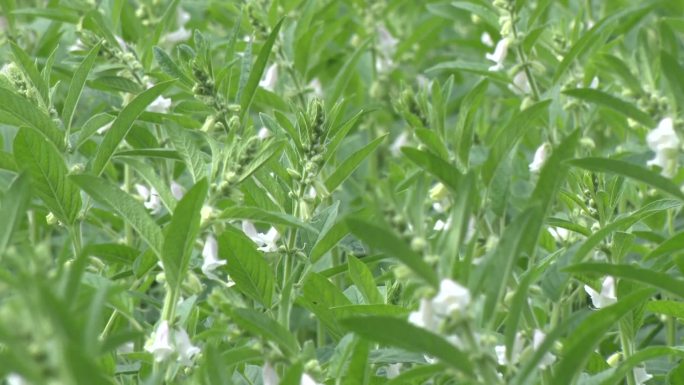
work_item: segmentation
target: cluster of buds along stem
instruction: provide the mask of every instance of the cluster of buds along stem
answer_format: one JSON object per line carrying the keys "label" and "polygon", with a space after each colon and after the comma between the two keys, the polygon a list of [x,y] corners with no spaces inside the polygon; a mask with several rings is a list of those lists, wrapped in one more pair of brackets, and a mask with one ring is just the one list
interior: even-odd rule
{"label": "cluster of buds along stem", "polygon": [[429,119],[427,97],[425,93],[421,91],[417,96],[410,87],[403,90],[395,106],[395,110],[399,112],[411,127],[415,129],[429,127]]}
{"label": "cluster of buds along stem", "polygon": [[235,155],[229,168],[224,175],[224,179],[220,186],[221,190],[228,192],[236,185],[237,185],[248,167],[255,158],[259,150],[261,141],[256,136],[251,138],[241,147],[237,146],[233,149]]}

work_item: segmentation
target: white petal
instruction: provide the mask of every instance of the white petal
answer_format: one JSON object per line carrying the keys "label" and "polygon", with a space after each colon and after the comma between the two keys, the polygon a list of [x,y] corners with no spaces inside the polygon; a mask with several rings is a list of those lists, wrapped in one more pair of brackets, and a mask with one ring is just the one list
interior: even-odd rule
{"label": "white petal", "polygon": [[153,354],[155,361],[160,362],[168,358],[175,350],[170,337],[170,332],[168,322],[164,320],[158,326],[152,334],[145,345],[145,350]]}
{"label": "white petal", "polygon": [[147,106],[146,111],[151,112],[162,113],[166,113],[168,112],[172,102],[171,99],[164,97],[160,95],[149,105]]}
{"label": "white petal", "polygon": [[278,71],[277,64],[273,64],[269,66],[267,70],[264,78],[259,82],[259,86],[267,90],[272,91],[274,90],[278,79]]}
{"label": "white petal", "polygon": [[177,10],[177,24],[180,28],[189,22],[191,18],[191,15],[183,9],[179,7]]}
{"label": "white petal", "polygon": [[397,377],[401,372],[402,363],[396,363],[394,364],[389,364],[386,369],[386,375],[388,379],[391,379]]}
{"label": "white petal", "polygon": [[168,33],[164,35],[163,40],[164,41],[170,44],[174,44],[187,41],[192,35],[192,31],[187,30],[183,25],[176,30]]}
{"label": "white petal", "polygon": [[401,148],[405,146],[408,142],[409,136],[408,132],[404,131],[402,131],[393,142],[390,147],[390,151],[393,156],[397,157],[401,155]]}
{"label": "white petal", "polygon": [[483,32],[481,36],[481,42],[485,45],[490,47],[494,45],[494,43],[489,33],[487,32]]}
{"label": "white petal", "polygon": [[486,59],[491,61],[495,63],[495,65],[489,68],[489,71],[498,71],[503,69],[503,64],[507,55],[510,42],[508,38],[502,38],[497,44],[493,53],[488,53],[485,55]]}
{"label": "white petal", "polygon": [[536,150],[534,155],[533,160],[529,165],[529,169],[531,173],[539,173],[546,162],[550,154],[551,150],[551,146],[549,143],[545,143],[540,146]]}
{"label": "white petal", "polygon": [[142,199],[146,201],[150,197],[150,193],[149,189],[145,186],[140,184],[135,184],[134,187],[136,189],[137,193]]}
{"label": "white petal", "polygon": [[174,198],[178,200],[181,200],[184,195],[185,192],[182,186],[176,182],[175,181],[171,181],[171,185],[170,186],[171,192]]}
{"label": "white petal", "polygon": [[262,369],[262,373],[263,385],[279,385],[280,381],[279,377],[277,373],[273,367],[269,362],[266,362]]}
{"label": "white petal", "polygon": [[300,381],[300,385],[319,385],[313,378],[308,375],[309,374],[303,373]]}
{"label": "white petal", "polygon": [[633,372],[636,383],[636,385],[641,385],[653,378],[653,376],[646,372],[645,368],[641,367],[633,368]]}
{"label": "white petal", "polygon": [[192,364],[192,358],[196,355],[200,353],[200,349],[192,344],[186,331],[180,327],[174,331],[174,340],[175,346],[179,355],[178,360],[182,365],[189,366]]}
{"label": "white petal", "polygon": [[242,223],[242,229],[244,234],[248,236],[251,240],[255,241],[258,240],[258,234],[256,229],[254,225],[251,221],[243,220]]}
{"label": "white petal", "polygon": [[271,132],[268,128],[264,127],[263,127],[258,131],[257,135],[258,139],[263,140],[264,140],[271,136]]}
{"label": "white petal", "polygon": [[432,304],[436,313],[440,315],[447,316],[451,315],[455,312],[464,312],[470,301],[470,294],[469,290],[452,280],[448,279],[443,279],[440,283],[440,288],[438,293],[432,300]]}
{"label": "white petal", "polygon": [[436,329],[437,323],[433,309],[431,301],[427,299],[423,298],[420,303],[420,305],[418,310],[410,313],[408,321],[415,326],[423,328],[434,331]]}

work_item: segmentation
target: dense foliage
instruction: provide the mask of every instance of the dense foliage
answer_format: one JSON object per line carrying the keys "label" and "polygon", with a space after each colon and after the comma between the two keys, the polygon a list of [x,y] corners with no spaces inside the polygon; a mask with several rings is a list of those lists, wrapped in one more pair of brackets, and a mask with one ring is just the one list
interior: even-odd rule
{"label": "dense foliage", "polygon": [[680,345],[684,312],[684,224],[681,219],[684,173],[679,167],[684,89],[684,1],[548,0],[248,0],[244,1],[116,0],[0,0],[0,384],[233,384],[237,385],[504,384],[684,384],[684,348]]}

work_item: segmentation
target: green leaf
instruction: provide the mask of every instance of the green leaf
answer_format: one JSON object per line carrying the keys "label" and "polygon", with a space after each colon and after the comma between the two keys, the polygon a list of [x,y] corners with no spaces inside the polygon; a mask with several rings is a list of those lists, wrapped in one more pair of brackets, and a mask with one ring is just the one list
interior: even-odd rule
{"label": "green leaf", "polygon": [[49,210],[62,222],[69,225],[74,224],[82,205],[80,193],[73,183],[67,179],[67,169],[63,159],[57,149],[41,135],[27,128],[21,128],[14,139],[14,153],[17,165],[27,169],[33,182],[34,191],[43,201]]}
{"label": "green leaf", "polygon": [[550,383],[573,383],[586,364],[591,353],[598,345],[610,329],[616,325],[619,320],[629,313],[637,306],[647,300],[654,292],[649,289],[642,289],[622,298],[615,304],[601,309],[594,312],[585,319],[564,344],[563,354],[559,362],[554,368],[554,376]]}
{"label": "green leaf", "polygon": [[249,177],[257,171],[275,157],[281,156],[286,143],[284,140],[270,142],[266,147],[262,149],[252,162],[248,165],[243,173],[240,177],[239,182],[241,182]]}
{"label": "green leaf", "polygon": [[191,175],[194,182],[198,181],[206,176],[206,170],[207,166],[204,160],[204,155],[195,141],[191,133],[182,128],[176,126],[172,124],[166,124],[165,126],[174,147],[185,163],[187,168]]}
{"label": "green leaf", "polygon": [[664,300],[657,301],[652,301],[648,302],[646,306],[646,310],[656,313],[678,318],[680,319],[684,319],[684,303],[678,301]]}
{"label": "green leaf", "polygon": [[341,338],[344,334],[339,324],[339,318],[332,308],[351,305],[351,301],[332,283],[325,277],[317,273],[312,272],[307,275],[302,288],[302,295],[298,300],[300,304],[314,314],[321,323],[326,326],[328,332],[333,338],[337,339]]}
{"label": "green leaf", "polygon": [[276,212],[268,211],[258,207],[233,206],[222,211],[219,217],[223,219],[244,219],[271,225],[282,225],[294,227],[307,230],[318,234],[317,230],[308,224],[301,222],[299,219],[288,214]]}
{"label": "green leaf", "polygon": [[276,321],[268,317],[264,314],[251,309],[243,308],[236,308],[231,311],[232,318],[240,327],[253,333],[264,337],[266,340],[274,342],[283,349],[286,354],[291,355],[295,355],[299,353],[300,349],[296,339],[292,333],[291,333]]}
{"label": "green leaf", "polygon": [[488,88],[489,84],[488,79],[483,79],[473,88],[466,95],[460,105],[458,117],[456,124],[454,137],[457,141],[456,147],[459,161],[465,167],[469,166],[470,153],[473,142],[475,127],[473,120]]}
{"label": "green leaf", "polygon": [[398,376],[386,382],[385,385],[409,385],[417,383],[423,383],[428,379],[433,376],[443,373],[446,369],[445,365],[437,363],[437,364],[416,366],[404,371]]}
{"label": "green leaf", "polygon": [[671,181],[664,177],[638,165],[620,160],[604,158],[595,158],[591,157],[587,158],[576,159],[568,161],[571,165],[582,168],[589,171],[600,172],[607,172],[633,179],[647,184],[652,187],[662,191],[684,201],[684,193]]}
{"label": "green leaf", "polygon": [[350,218],[346,220],[347,228],[357,237],[372,248],[380,250],[393,257],[399,260],[413,270],[419,276],[435,288],[438,286],[438,278],[435,272],[427,263],[423,261],[422,257],[411,249],[407,244],[391,231],[384,229],[379,226],[360,219]]}
{"label": "green leaf", "polygon": [[635,107],[634,105],[600,90],[589,88],[578,88],[563,91],[563,94],[591,103],[593,103],[611,109],[636,121],[647,127],[655,127],[656,123],[648,114]]}
{"label": "green leaf", "polygon": [[193,85],[193,81],[182,71],[168,54],[162,49],[156,46],[153,49],[155,59],[158,63],[162,71],[174,78],[177,78],[185,84],[190,86]]}
{"label": "green leaf", "polygon": [[325,181],[325,186],[328,191],[331,192],[344,182],[361,163],[364,160],[380,145],[386,136],[384,135],[378,138],[377,138],[344,160]]}
{"label": "green leaf", "polygon": [[331,105],[338,102],[340,100],[352,77],[356,72],[356,67],[359,60],[367,49],[371,39],[367,39],[359,45],[355,52],[352,54],[337,73],[329,92],[327,95],[327,102]]}
{"label": "green leaf", "polygon": [[4,111],[24,124],[32,128],[43,135],[51,141],[60,151],[64,150],[65,145],[63,132],[58,129],[54,122],[41,108],[37,108],[34,103],[14,92],[0,86],[0,110]]}
{"label": "green leaf", "polygon": [[408,147],[405,147],[400,150],[406,157],[414,163],[437,178],[454,193],[457,193],[460,189],[460,183],[463,176],[456,168],[443,159],[431,153],[417,149]]}
{"label": "green leaf", "polygon": [[101,45],[99,42],[98,44],[94,46],[76,70],[72,78],[66,98],[65,98],[61,116],[68,133],[70,130],[74,113],[81,95],[88,76],[98,56]]}
{"label": "green leaf", "polygon": [[268,309],[271,305],[275,279],[269,264],[267,263],[262,254],[256,249],[255,245],[243,232],[232,227],[228,227],[220,236],[218,240],[219,246],[219,253],[222,258],[227,260],[226,268],[230,276],[234,281],[238,289],[246,295],[259,302]]}
{"label": "green leaf", "polygon": [[663,50],[661,53],[660,61],[663,72],[667,80],[667,83],[675,96],[679,99],[679,106],[684,105],[684,80],[681,75],[684,71],[684,67],[680,64],[674,56]]}
{"label": "green leaf", "polygon": [[342,382],[342,385],[364,385],[368,383],[369,377],[369,367],[368,362],[370,347],[367,341],[362,339],[359,339],[354,346],[346,373]]}
{"label": "green leaf", "polygon": [[651,250],[648,254],[644,256],[643,261],[681,251],[684,247],[684,232],[681,232],[674,235],[658,245],[655,249]]}
{"label": "green leaf", "polygon": [[645,284],[669,293],[677,297],[684,299],[684,279],[676,278],[666,273],[659,272],[649,269],[641,268],[633,265],[621,264],[593,263],[582,263],[569,266],[563,270],[572,273],[595,274],[608,275]]}
{"label": "green leaf", "polygon": [[260,80],[266,67],[272,48],[277,38],[284,19],[281,19],[273,29],[264,43],[250,72],[249,77],[240,97],[240,118],[242,119],[248,111],[253,100]]}
{"label": "green leaf", "polygon": [[311,250],[310,255],[311,262],[314,263],[320,259],[327,252],[331,249],[349,233],[346,223],[347,222],[342,221],[335,223],[327,232],[319,234],[319,237]]}
{"label": "green leaf", "polygon": [[412,325],[401,319],[385,316],[365,316],[347,318],[340,321],[343,326],[364,338],[385,345],[397,347],[414,352],[426,354],[440,359],[442,363],[460,371],[470,377],[474,376],[474,371],[468,356],[440,336],[418,327]]}
{"label": "green leaf", "polygon": [[0,222],[0,256],[2,256],[10,242],[12,234],[20,225],[23,217],[26,215],[26,210],[30,200],[30,194],[29,175],[26,173],[20,173],[12,182],[0,202],[0,218],[3,218]]}
{"label": "green leaf", "polygon": [[139,234],[157,256],[161,259],[162,251],[163,236],[161,230],[142,203],[138,201],[130,195],[123,191],[116,185],[104,179],[91,175],[84,174],[82,175],[73,175],[69,178],[78,185],[95,200],[111,208]]}
{"label": "green leaf", "polygon": [[465,11],[470,14],[474,14],[478,16],[493,28],[499,28],[499,18],[495,10],[490,7],[485,6],[481,3],[473,1],[454,1],[450,3],[452,6]]}
{"label": "green leaf", "polygon": [[[618,383],[639,364],[644,361],[651,360],[655,358],[667,356],[680,358],[684,357],[684,350],[679,347],[657,346],[650,346],[633,353],[631,356],[626,358],[620,362],[618,368],[611,368],[601,373],[597,376],[604,374],[609,374],[609,377],[597,383],[601,385],[613,385]],[[669,384],[676,385],[682,384],[680,382],[674,382],[671,378]],[[670,371],[670,376],[675,370],[677,369]]]}
{"label": "green leaf", "polygon": [[367,304],[380,304],[384,303],[384,299],[378,290],[371,272],[365,264],[352,255],[348,255],[348,265],[349,275],[355,285],[365,298]]}
{"label": "green leaf", "polygon": [[170,223],[166,230],[163,245],[161,259],[167,281],[172,290],[179,290],[187,271],[191,255],[200,227],[200,212],[206,198],[208,190],[208,182],[203,178],[189,190],[178,203],[175,209]]}
{"label": "green leaf", "polygon": [[126,137],[134,122],[146,108],[152,102],[174,83],[174,81],[166,81],[157,84],[136,96],[133,100],[124,107],[114,121],[111,127],[107,132],[91,165],[91,170],[93,174],[100,175],[123,139]]}

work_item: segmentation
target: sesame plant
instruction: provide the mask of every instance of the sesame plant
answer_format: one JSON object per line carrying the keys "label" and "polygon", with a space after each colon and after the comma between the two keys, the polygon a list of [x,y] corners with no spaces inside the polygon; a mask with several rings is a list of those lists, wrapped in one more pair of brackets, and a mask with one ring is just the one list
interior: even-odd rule
{"label": "sesame plant", "polygon": [[376,0],[200,0],[58,1],[0,0],[0,384],[156,385],[161,384],[306,385],[530,384],[627,385],[684,384],[684,346],[681,342],[684,313],[684,225],[682,215],[684,172],[679,166],[684,98],[684,1],[576,0]]}

